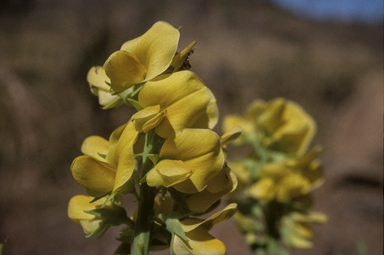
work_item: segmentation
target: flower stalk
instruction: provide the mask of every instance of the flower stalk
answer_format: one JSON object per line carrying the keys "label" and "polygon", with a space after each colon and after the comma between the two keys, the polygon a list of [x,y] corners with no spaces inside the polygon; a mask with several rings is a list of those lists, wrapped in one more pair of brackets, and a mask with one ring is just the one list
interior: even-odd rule
{"label": "flower stalk", "polygon": [[[154,202],[154,199],[156,195],[156,187],[150,187],[145,183],[140,184],[140,185],[140,198],[138,202],[138,215],[134,231],[135,235],[133,245],[132,255],[149,255],[150,237],[152,223]],[[154,154],[158,154],[159,150],[159,137],[155,134],[154,130],[152,130],[145,134],[145,141],[144,150],[142,156],[142,178],[153,168],[153,163],[147,155]]]}

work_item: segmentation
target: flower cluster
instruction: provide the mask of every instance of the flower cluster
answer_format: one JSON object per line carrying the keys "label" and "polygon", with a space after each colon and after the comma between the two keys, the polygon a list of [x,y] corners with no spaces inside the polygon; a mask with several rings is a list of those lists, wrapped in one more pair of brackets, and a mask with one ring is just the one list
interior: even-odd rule
{"label": "flower cluster", "polygon": [[[149,254],[149,250],[156,250],[170,247],[175,254],[224,254],[226,249],[223,243],[209,234],[209,230],[215,225],[229,219],[236,211],[237,204],[230,204],[222,210],[205,219],[200,217],[216,208],[222,197],[237,188],[236,176],[226,164],[225,146],[240,135],[241,130],[235,127],[227,132],[221,137],[211,129],[218,123],[218,110],[215,97],[196,74],[188,70],[190,66],[188,58],[196,42],[192,43],[181,52],[177,52],[180,31],[165,22],[157,22],[142,36],[124,43],[120,50],[113,53],[102,66],[92,67],[89,72],[87,78],[92,93],[97,96],[104,109],[109,109],[125,104],[133,107],[137,110],[124,125],[113,131],[108,140],[99,136],[91,136],[85,139],[81,148],[83,155],[76,158],[71,165],[72,174],[76,181],[84,186],[89,197],[80,195],[71,199],[68,210],[69,217],[76,222],[81,224],[86,234],[92,236],[113,226],[124,225],[119,238],[122,243],[116,254]],[[127,193],[136,196],[138,206],[134,215],[128,216],[123,206],[121,197]]]}
{"label": "flower cluster", "polygon": [[237,115],[229,115],[225,117],[223,124],[223,130],[229,130],[236,126],[240,126],[244,131],[234,144],[238,146],[247,145],[251,150],[248,156],[240,160],[235,160],[228,163],[237,175],[239,183],[236,194],[239,194],[231,199],[239,201],[239,210],[235,218],[239,227],[246,235],[248,244],[257,252],[269,252],[273,254],[287,254],[279,244],[280,239],[288,246],[292,248],[310,248],[312,233],[309,223],[321,223],[325,221],[325,215],[309,211],[312,205],[310,192],[322,184],[323,180],[323,173],[321,164],[317,157],[321,150],[318,146],[308,151],[309,144],[310,144],[316,131],[316,125],[313,119],[298,104],[282,98],[278,98],[267,102],[258,99],[250,105],[243,116]]}

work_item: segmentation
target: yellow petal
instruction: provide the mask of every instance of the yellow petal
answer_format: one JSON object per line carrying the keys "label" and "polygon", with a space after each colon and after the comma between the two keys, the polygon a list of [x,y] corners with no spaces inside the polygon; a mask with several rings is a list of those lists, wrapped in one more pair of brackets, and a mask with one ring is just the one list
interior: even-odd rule
{"label": "yellow petal", "polygon": [[76,158],[73,162],[71,166],[71,170],[75,180],[85,187],[87,192],[90,196],[97,197],[103,196],[112,191],[115,179],[116,172],[112,166],[107,163],[102,162],[97,160],[89,156],[85,155]]}
{"label": "yellow petal", "polygon": [[221,146],[224,146],[238,138],[241,134],[242,130],[241,127],[237,126],[235,126],[224,134],[221,138]]}
{"label": "yellow petal", "polygon": [[242,184],[243,184],[247,183],[250,179],[250,170],[240,162],[227,162],[229,167],[235,174],[239,183]]}
{"label": "yellow petal", "polygon": [[87,80],[89,83],[90,88],[91,92],[99,98],[99,104],[105,106],[111,103],[119,98],[120,97],[116,95],[112,95],[111,88],[109,84],[111,83],[103,68],[99,66],[95,66],[90,69],[87,75]]}
{"label": "yellow petal", "polygon": [[232,203],[228,205],[222,210],[209,217],[209,218],[205,220],[201,223],[201,227],[208,231],[216,225],[217,225],[227,220],[233,216],[236,213],[237,209],[237,205],[236,203]]}
{"label": "yellow petal", "polygon": [[123,44],[121,49],[130,53],[135,56],[144,67],[146,72],[144,81],[150,80],[162,73],[169,67],[174,57],[176,52],[180,34],[179,31],[169,24],[161,21],[154,24],[146,33],[139,37]]}
{"label": "yellow petal", "polygon": [[251,197],[256,199],[260,199],[264,201],[269,201],[271,200],[275,197],[274,184],[273,180],[269,178],[262,178],[262,179],[250,186],[248,190],[247,191],[247,195]]}
{"label": "yellow petal", "polygon": [[260,169],[259,177],[263,178],[265,177],[270,178],[276,181],[280,181],[279,180],[292,172],[292,168],[288,167],[284,162],[272,162],[263,166],[261,170]]}
{"label": "yellow petal", "polygon": [[[112,133],[110,140],[114,141],[115,146],[111,146],[111,148],[107,156],[107,162],[108,162],[112,165],[117,168],[119,161],[121,155],[123,150],[126,146],[127,145],[131,144],[133,147],[133,143],[137,140],[138,133],[133,122],[130,120],[127,124],[120,127]],[[125,154],[124,157],[126,156]]]}
{"label": "yellow petal", "polygon": [[109,146],[110,148],[114,147],[117,143],[123,132],[124,131],[127,124],[128,123],[124,124],[114,130],[111,134],[109,138]]}
{"label": "yellow petal", "polygon": [[134,153],[133,147],[133,143],[131,143],[126,145],[123,149],[121,153],[121,157],[119,159],[118,166],[116,172],[115,181],[112,192],[116,192],[121,190],[126,183],[131,179],[135,166],[136,163]]}
{"label": "yellow petal", "polygon": [[280,98],[273,100],[268,103],[265,110],[258,118],[258,125],[269,133],[271,133],[284,124],[284,120],[282,118],[283,112],[285,108],[286,104],[285,105],[285,100],[281,98]]}
{"label": "yellow petal", "polygon": [[179,159],[185,161],[197,158],[204,155],[209,154],[217,150],[220,146],[220,138],[215,132],[208,129],[183,129],[185,130],[176,133],[167,139],[163,145],[160,154],[160,158]]}
{"label": "yellow petal", "polygon": [[156,127],[161,121],[164,115],[164,112],[161,112],[161,108],[159,104],[154,106],[149,106],[139,111],[132,116],[132,118],[134,121],[136,128],[139,132],[147,132],[152,129]]}
{"label": "yellow petal", "polygon": [[228,115],[226,116],[225,117],[222,126],[224,132],[227,132],[233,128],[237,126],[241,128],[242,129],[242,133],[246,135],[247,134],[251,134],[254,132],[255,128],[255,123],[254,121],[250,121],[238,115]]}
{"label": "yellow petal", "polygon": [[145,71],[144,67],[137,58],[137,57],[125,51],[116,51],[108,58],[103,67],[104,67],[106,74],[111,80],[111,86],[114,91],[119,92],[140,83],[144,81],[144,73]]}
{"label": "yellow petal", "polygon": [[226,248],[224,244],[219,240],[215,238],[202,228],[197,228],[192,231],[185,234],[190,241],[186,241],[176,235],[174,236],[173,245],[172,249],[173,249],[174,254],[183,255],[199,255],[203,254],[216,255],[224,255],[226,252]]}
{"label": "yellow petal", "polygon": [[94,232],[99,227],[102,222],[102,220],[100,219],[95,219],[93,220],[80,220],[79,224],[80,223],[85,233],[89,235],[90,234]]}
{"label": "yellow petal", "polygon": [[174,57],[171,64],[170,65],[172,68],[172,72],[178,71],[182,66],[188,57],[190,55],[193,48],[196,44],[196,41],[194,41]]}
{"label": "yellow petal", "polygon": [[115,146],[111,149],[107,155],[107,160],[110,164],[116,168],[116,173],[115,182],[113,188],[113,192],[119,191],[129,180],[132,176],[135,166],[135,157],[133,147],[138,137],[138,132],[135,127],[133,121],[129,121],[125,127],[118,141]]}
{"label": "yellow petal", "polygon": [[259,99],[256,99],[248,106],[244,115],[245,118],[250,121],[255,122],[258,116],[265,110],[267,103],[263,100]]}
{"label": "yellow petal", "polygon": [[286,202],[294,198],[304,194],[308,193],[310,187],[310,183],[304,178],[300,175],[299,174],[291,173],[281,180],[277,185],[278,185],[276,195],[276,200],[280,202]]}
{"label": "yellow petal", "polygon": [[210,91],[211,100],[208,106],[205,111],[199,118],[192,126],[192,128],[204,128],[213,129],[216,125],[218,121],[219,117],[219,113],[216,99],[212,92],[208,89],[209,93]]}
{"label": "yellow petal", "polygon": [[306,113],[302,107],[294,102],[286,100],[281,98],[277,98],[269,102],[266,106],[264,111],[260,116],[257,123],[270,134],[272,139],[270,147],[275,150],[280,150],[289,153],[295,153],[302,155],[307,149],[316,131],[316,124],[312,117]]}
{"label": "yellow petal", "polygon": [[221,149],[220,144],[220,139],[216,133],[207,129],[185,129],[168,138],[164,144],[160,152],[160,159],[178,159],[184,161],[194,172],[187,180],[174,186],[174,188],[184,193],[195,193],[204,189],[211,178],[212,179],[222,169],[224,162],[224,154]]}
{"label": "yellow petal", "polygon": [[309,239],[313,238],[313,233],[311,229],[307,223],[303,223],[295,221],[294,219],[289,216],[285,216],[282,220],[282,225],[283,241],[290,247],[301,249],[308,249],[312,247],[312,243]]}
{"label": "yellow petal", "polygon": [[76,195],[70,199],[68,207],[68,217],[77,223],[81,220],[90,220],[94,218],[95,216],[85,212],[83,211],[87,210],[91,210],[96,209],[96,207],[93,203],[89,203],[91,202],[93,198],[88,196],[82,195]]}
{"label": "yellow petal", "polygon": [[216,213],[205,220],[199,220],[191,218],[188,218],[182,221],[181,222],[184,231],[186,232],[190,232],[200,227],[207,231],[208,231],[216,225],[221,223],[227,220],[233,216],[236,213],[237,209],[237,205],[236,203],[232,203],[228,205],[224,208],[224,209]]}
{"label": "yellow petal", "polygon": [[198,193],[189,195],[185,199],[189,209],[192,211],[205,211],[207,210],[222,197],[227,194],[233,191],[237,186],[237,181],[236,177],[232,171],[228,167],[224,167],[220,173],[210,180],[208,184],[206,189]]}
{"label": "yellow petal", "polygon": [[111,89],[109,85],[108,85],[110,82],[110,80],[106,74],[104,69],[100,66],[93,66],[89,71],[87,75],[87,80],[91,87],[96,87],[105,91],[110,91]]}
{"label": "yellow petal", "polygon": [[147,82],[140,91],[138,99],[140,104],[143,108],[150,106],[160,105],[162,110],[167,110],[163,120],[156,129],[156,133],[161,137],[166,138],[173,134],[173,133],[192,126],[205,112],[211,100],[210,93],[201,80],[197,75],[189,71],[180,71],[159,80]]}
{"label": "yellow petal", "polygon": [[157,186],[161,185],[165,187],[169,187],[181,182],[188,178],[193,172],[185,163],[179,160],[162,160],[151,170],[150,170],[146,176],[146,181],[149,186]]}
{"label": "yellow petal", "polygon": [[107,154],[109,150],[109,142],[105,139],[99,136],[90,136],[85,139],[81,147],[81,150],[83,154],[90,156],[96,159],[101,161],[106,162],[105,158],[100,155],[107,155]]}
{"label": "yellow petal", "polygon": [[[119,96],[115,95],[112,95],[110,91],[98,90],[97,93],[97,95],[99,99],[99,104],[103,106],[106,106],[110,104],[116,100],[119,99]],[[120,100],[118,105],[120,105],[122,104],[122,100],[120,103]]]}

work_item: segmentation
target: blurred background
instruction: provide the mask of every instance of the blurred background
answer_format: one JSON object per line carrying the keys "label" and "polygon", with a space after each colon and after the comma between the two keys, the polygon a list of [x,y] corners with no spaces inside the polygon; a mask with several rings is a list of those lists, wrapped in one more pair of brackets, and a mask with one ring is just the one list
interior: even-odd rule
{"label": "blurred background", "polygon": [[[190,58],[192,70],[197,73],[217,97],[221,116],[231,113],[242,113],[251,101],[258,98],[268,100],[277,97],[284,97],[299,102],[318,122],[318,132],[313,144],[321,144],[325,148],[322,157],[326,171],[326,183],[315,192],[315,210],[326,213],[329,217],[328,224],[315,227],[314,250],[292,251],[292,254],[312,254],[317,255],[354,254],[359,244],[365,245],[370,255],[383,254],[383,36],[383,2],[379,0],[332,1],[328,0],[259,0],[230,0],[152,1],[148,0],[116,1],[66,0],[57,1],[41,0],[1,0],[0,5],[0,242],[6,242],[3,255],[70,254],[112,254],[119,242],[115,241],[119,228],[111,229],[101,238],[86,239],[81,228],[67,217],[67,205],[70,198],[77,194],[85,194],[85,189],[74,180],[69,169],[72,159],[81,154],[80,145],[87,136],[100,135],[107,138],[114,129],[128,120],[133,111],[127,107],[121,107],[116,110],[101,110],[96,97],[91,94],[85,77],[90,67],[103,64],[109,55],[120,48],[123,43],[144,33],[157,21],[164,20],[176,27],[182,26],[180,49],[197,39],[196,50]],[[229,254],[251,254],[232,220],[213,228],[212,234],[225,243]],[[221,134],[221,129],[219,124],[215,130]]]}

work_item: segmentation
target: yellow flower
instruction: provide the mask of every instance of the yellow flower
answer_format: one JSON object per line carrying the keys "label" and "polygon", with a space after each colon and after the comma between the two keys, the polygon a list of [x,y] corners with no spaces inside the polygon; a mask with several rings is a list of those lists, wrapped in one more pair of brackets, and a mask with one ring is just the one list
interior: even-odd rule
{"label": "yellow flower", "polygon": [[320,162],[316,158],[320,151],[319,149],[314,149],[313,151],[309,152],[301,157],[300,158],[288,159],[282,162],[273,162],[266,165],[260,170],[259,179],[257,182],[250,186],[246,193],[253,198],[269,201],[275,199],[280,202],[287,202],[292,199],[308,193],[322,183],[323,179],[322,168]]}
{"label": "yellow flower", "polygon": [[305,112],[302,107],[292,101],[286,100],[282,98],[278,98],[267,102],[258,99],[252,103],[243,117],[236,115],[230,115],[225,118],[223,125],[224,131],[234,126],[239,126],[244,130],[244,134],[239,141],[242,142],[249,137],[260,140],[261,144],[271,150],[279,151],[287,153],[294,153],[301,155],[306,151],[316,131],[316,125],[312,117]]}
{"label": "yellow flower", "polygon": [[308,249],[313,247],[311,240],[313,236],[312,230],[309,224],[312,223],[322,223],[326,222],[327,218],[324,214],[320,213],[311,212],[305,213],[293,212],[289,214],[282,217],[281,224],[280,232],[282,237],[283,242],[288,246],[292,248],[301,249]]}
{"label": "yellow flower", "polygon": [[236,193],[243,190],[246,185],[251,179],[251,172],[243,163],[236,161],[231,161],[227,162],[229,167],[230,167],[236,176],[236,177],[238,181],[238,185],[234,193]]}
{"label": "yellow flower", "polygon": [[156,186],[161,185],[167,187],[173,186],[177,190],[184,193],[196,193],[201,191],[207,187],[209,181],[220,172],[224,164],[224,154],[221,148],[220,137],[214,132],[208,129],[185,129],[176,133],[168,138],[163,145],[159,153],[160,160],[154,168],[150,170],[146,176],[146,180],[149,186]]}
{"label": "yellow flower", "polygon": [[[110,80],[107,76],[104,69],[103,68],[99,66],[95,66],[90,69],[87,75],[87,80],[89,84],[91,92],[95,95],[98,96],[99,101],[99,105],[106,106],[119,99],[120,97],[117,95],[113,95],[111,91],[111,87],[107,84],[110,84]],[[122,100],[120,100],[119,104],[122,104]]]}
{"label": "yellow flower", "polygon": [[150,80],[167,70],[174,58],[176,52],[180,34],[179,31],[166,22],[157,22],[143,35],[135,39],[128,41],[122,45],[121,50],[114,53],[108,58],[103,67],[104,67],[106,74],[111,79],[111,87],[115,92],[119,92],[137,84],[145,82]]}
{"label": "yellow flower", "polygon": [[222,197],[236,189],[237,185],[237,179],[235,175],[227,165],[225,164],[222,170],[213,178],[209,181],[206,188],[202,191],[198,193],[188,195],[185,199],[186,199],[186,203],[190,211],[201,212],[205,212],[213,205]]}
{"label": "yellow flower", "polygon": [[166,138],[173,134],[185,128],[194,127],[195,124],[200,127],[213,127],[217,121],[218,113],[215,99],[212,94],[197,75],[189,71],[182,71],[169,75],[165,78],[147,82],[140,91],[138,96],[138,100],[143,109],[132,116],[132,119],[134,119],[137,130],[141,132],[147,132],[156,127],[156,133],[161,137]]}
{"label": "yellow flower", "polygon": [[266,104],[264,110],[259,117],[257,122],[259,129],[263,130],[267,134],[272,134],[265,141],[270,148],[283,151],[287,153],[292,153],[303,154],[306,150],[314,135],[316,130],[316,125],[312,117],[305,112],[299,105],[291,101],[285,100],[281,98],[273,100]]}
{"label": "yellow flower", "polygon": [[71,165],[71,170],[74,177],[78,182],[86,188],[87,192],[90,196],[99,197],[103,196],[111,192],[123,191],[124,185],[127,184],[133,173],[135,165],[135,159],[133,146],[138,138],[138,133],[133,122],[129,121],[127,125],[122,126],[115,130],[108,141],[101,137],[97,136],[88,137],[83,143],[82,147],[82,151],[85,155],[76,158]]}
{"label": "yellow flower", "polygon": [[[70,199],[68,207],[68,217],[75,222],[81,225],[85,233],[90,237],[96,234],[105,228],[113,224],[113,221],[117,221],[119,217],[125,218],[125,211],[120,207],[114,207],[113,202],[109,201],[103,208],[106,210],[111,210],[115,213],[109,214],[117,217],[116,219],[112,219],[100,217],[94,215],[84,211],[89,211],[102,208],[103,203],[107,200],[104,198],[100,199],[94,202],[90,202],[95,198],[82,195],[76,195]],[[120,196],[117,203],[122,204],[122,198]]]}
{"label": "yellow flower", "polygon": [[226,253],[226,248],[224,244],[219,240],[215,238],[207,232],[212,228],[212,227],[230,218],[236,212],[237,204],[230,204],[219,212],[204,220],[190,218],[183,220],[180,222],[186,236],[189,240],[187,241],[179,237],[178,235],[174,235],[173,243],[171,248],[175,254],[182,255],[199,255],[204,254],[217,255],[221,255]]}

